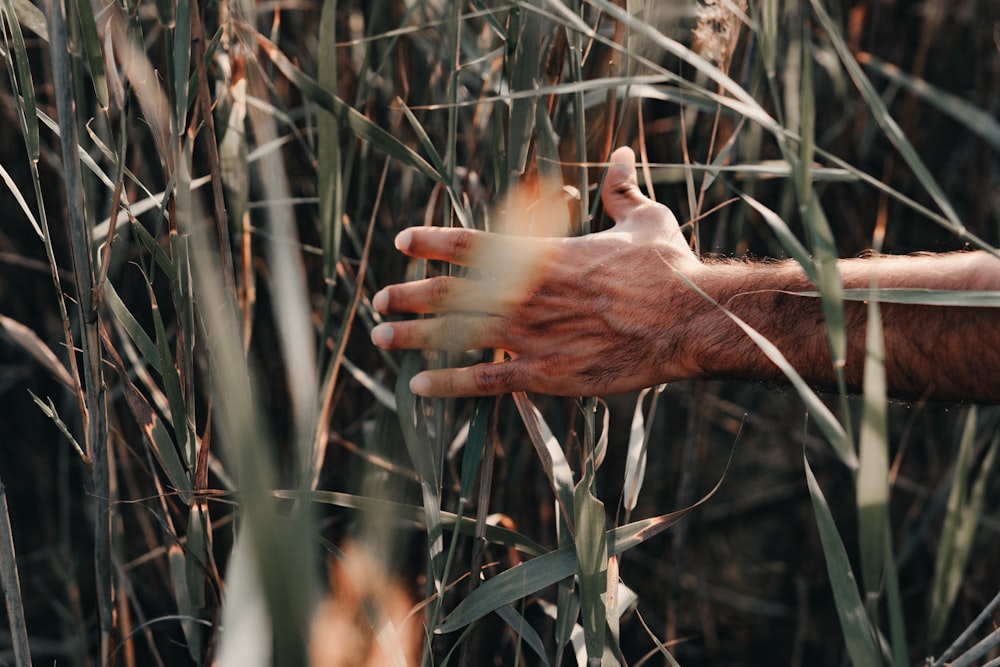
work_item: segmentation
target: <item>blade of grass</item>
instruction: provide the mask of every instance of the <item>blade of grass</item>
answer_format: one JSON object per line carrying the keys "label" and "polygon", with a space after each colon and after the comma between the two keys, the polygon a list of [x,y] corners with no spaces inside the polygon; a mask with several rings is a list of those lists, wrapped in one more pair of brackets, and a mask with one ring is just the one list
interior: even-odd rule
{"label": "blade of grass", "polygon": [[[965,307],[1000,307],[1000,294],[994,291],[955,291],[900,288],[875,288],[871,289],[846,289],[843,293],[844,300],[859,301],[877,300],[883,303],[891,303]],[[817,292],[802,292],[797,294],[804,296],[818,296]]]}
{"label": "blade of grass", "polygon": [[11,0],[11,4],[19,24],[37,34],[44,41],[48,42],[48,30],[45,16],[41,9],[37,7],[28,0]]}
{"label": "blade of grass", "polygon": [[[340,144],[340,124],[336,116],[325,110],[319,110],[317,117],[317,140],[318,148],[317,189],[320,199],[320,214],[319,222],[322,233],[324,255],[324,278],[331,287],[336,281],[336,268],[339,261],[342,231],[341,220],[344,208],[344,200]],[[319,59],[317,83],[329,91],[335,98],[338,94],[338,63],[336,39],[336,16],[338,4],[337,0],[326,0],[322,6],[319,31],[319,53],[327,55]]]}
{"label": "blade of grass", "polygon": [[534,134],[536,106],[538,102],[538,91],[542,59],[545,50],[542,46],[546,43],[547,21],[527,10],[527,6],[538,5],[538,0],[530,0],[518,6],[518,20],[508,33],[508,56],[510,60],[507,64],[510,81],[510,91],[515,94],[522,91],[535,91],[534,95],[519,96],[510,99],[509,124],[507,141],[508,159],[508,171],[513,174],[524,174],[529,148]]}
{"label": "blade of grass", "polygon": [[158,305],[154,294],[150,288],[149,296],[156,335],[156,347],[159,357],[159,365],[162,370],[162,375],[164,383],[164,392],[167,396],[170,407],[170,418],[174,431],[178,449],[181,454],[183,469],[193,475],[194,459],[190,456],[187,425],[188,417],[180,380]]}
{"label": "blade of grass", "polygon": [[39,224],[18,187],[5,168],[0,164],[0,176],[30,223],[35,231],[39,238],[44,240],[44,234]]}
{"label": "blade of grass", "polygon": [[1000,444],[1000,433],[993,437],[982,462],[978,475],[973,474],[973,458],[978,410],[972,405],[966,418],[955,464],[945,517],[936,556],[931,598],[931,613],[929,627],[930,642],[935,642],[942,636],[962,583],[966,566],[972,551],[974,540],[984,505],[985,493]]}
{"label": "blade of grass", "polygon": [[[796,162],[789,149],[782,149],[793,166],[793,173],[799,204],[799,209],[809,237],[816,270],[815,274],[834,371],[840,393],[842,411],[847,420],[846,387],[843,371],[846,361],[847,341],[845,327],[843,302],[841,296],[843,286],[837,266],[838,254],[833,233],[816,193],[811,173],[814,156],[815,134],[815,93],[813,85],[813,66],[811,43],[803,27],[801,42],[801,55],[802,63],[800,85],[798,90],[800,109],[800,143]],[[850,429],[850,421],[846,420],[845,428]]]}
{"label": "blade of grass", "polygon": [[[648,388],[641,391],[638,395],[630,429],[626,460],[625,477],[622,495],[623,499],[622,504],[626,511],[626,516],[636,507],[638,495],[642,487],[645,475],[649,431],[644,417],[643,406],[644,397],[654,388]],[[650,423],[655,407],[655,396],[664,389],[662,384],[654,397],[650,411]]]}
{"label": "blade of grass", "polygon": [[248,535],[241,530],[232,549],[226,575],[226,599],[222,609],[221,622],[229,630],[221,634],[218,649],[218,667],[268,667],[273,664],[271,653],[273,630],[268,614],[267,602],[262,588],[258,562],[253,553],[253,546]]}
{"label": "blade of grass", "polygon": [[425,515],[425,524],[427,529],[431,576],[428,584],[438,596],[443,593],[442,569],[443,565],[443,540],[441,510],[441,476],[436,463],[440,458],[437,454],[435,440],[429,436],[423,402],[409,390],[409,382],[420,369],[421,353],[417,351],[404,353],[396,388],[397,413],[407,449],[419,477]]}
{"label": "blade of grass", "polygon": [[406,165],[412,167],[434,181],[443,183],[450,188],[443,176],[422,157],[388,132],[348,105],[299,69],[272,43],[262,36],[257,35],[258,44],[279,69],[306,97],[337,117],[342,124],[356,135]]}
{"label": "blade of grass", "polygon": [[30,667],[32,663],[18,573],[11,525],[6,493],[6,486],[0,480],[0,579],[2,583],[16,667]]}
{"label": "blade of grass", "polygon": [[104,60],[101,43],[98,35],[93,8],[89,0],[77,0],[77,11],[80,21],[81,32],[95,94],[100,108],[106,110],[109,105],[109,96],[104,67]]}
{"label": "blade of grass", "polygon": [[1000,124],[994,116],[961,98],[933,85],[921,78],[912,76],[893,64],[884,61],[868,53],[859,53],[855,55],[858,62],[908,90],[949,116],[985,140],[996,149],[1000,151]]}
{"label": "blade of grass", "polygon": [[856,500],[858,511],[859,548],[862,568],[862,579],[865,589],[871,622],[878,626],[878,598],[880,591],[885,590],[889,618],[892,664],[901,667],[907,664],[907,651],[906,632],[897,570],[892,547],[892,528],[889,510],[890,491],[887,404],[887,385],[884,360],[884,339],[878,299],[869,300],[866,337],[866,354],[863,391],[864,403],[859,441],[859,467],[856,482]]}
{"label": "blade of grass", "polygon": [[123,302],[110,282],[106,282],[104,288],[103,299],[135,345],[140,351],[145,361],[158,373],[162,375],[161,358],[159,349]]}
{"label": "blade of grass", "polygon": [[752,197],[744,194],[741,198],[758,212],[778,239],[782,246],[799,265],[809,280],[815,284],[818,280],[816,266],[808,252],[784,221],[779,215]]}
{"label": "blade of grass", "polygon": [[183,549],[178,545],[174,544],[168,548],[168,559],[174,596],[178,609],[181,627],[185,637],[188,651],[193,660],[197,663],[201,663],[201,632],[197,620],[197,610],[191,598],[189,584],[187,577],[187,561]]}
{"label": "blade of grass", "polygon": [[[236,306],[229,298],[210,226],[201,225],[194,230],[191,244],[195,299],[210,371],[219,433],[213,440],[220,442],[238,480],[242,521],[238,538],[244,541],[250,566],[247,585],[258,599],[262,591],[273,634],[273,652],[264,650],[278,664],[306,664],[309,621],[320,591],[312,515],[303,501],[308,497],[300,493],[294,497],[293,511],[279,514],[272,493],[278,468],[274,458],[274,448],[265,435],[268,431],[254,398],[251,372],[241,344]],[[237,601],[228,596],[223,603],[223,618],[235,612],[228,611]]]}
{"label": "blade of grass", "polygon": [[515,403],[543,469],[549,480],[562,514],[571,532],[573,531],[573,522],[574,484],[572,471],[558,441],[552,433],[540,411],[524,392],[515,392],[513,396]]}
{"label": "blade of grass", "polygon": [[32,329],[12,318],[0,314],[0,330],[51,373],[53,377],[71,391],[75,391],[75,384],[69,372],[51,349]]}
{"label": "blade of grass", "polygon": [[505,605],[497,609],[496,612],[513,631],[518,638],[524,640],[533,651],[540,659],[543,665],[548,667],[550,663],[546,654],[543,642],[537,632],[524,617],[524,615],[518,612],[510,605]]}
{"label": "blade of grass", "polygon": [[[874,604],[882,585],[886,562],[891,555],[884,552],[886,544],[885,535],[889,527],[889,464],[887,412],[887,386],[885,372],[882,324],[878,302],[873,300],[868,306],[866,341],[866,353],[863,384],[864,403],[861,429],[859,435],[859,464],[856,483],[856,496],[862,581],[870,603]],[[877,614],[871,614],[873,621],[877,618]]]}
{"label": "blade of grass", "polygon": [[[315,438],[318,403],[316,394],[318,385],[313,327],[306,283],[306,272],[299,246],[298,230],[294,224],[296,217],[289,203],[287,170],[281,153],[273,152],[258,162],[259,177],[264,197],[264,213],[272,236],[266,246],[269,269],[268,285],[273,305],[281,359],[289,393],[293,443],[296,459],[297,482],[305,488],[311,485],[322,450],[316,446]],[[277,135],[274,118],[252,107],[248,115],[255,138],[261,142],[272,141]]]}
{"label": "blade of grass", "polygon": [[866,665],[873,666],[883,664],[876,638],[876,632],[869,622],[846,551],[823,493],[808,463],[808,459],[804,456],[804,467],[826,561],[828,577],[833,593],[842,632],[850,658],[854,665]]}
{"label": "blade of grass", "polygon": [[174,489],[179,492],[183,502],[189,503],[191,499],[191,487],[189,483],[188,472],[183,463],[174,441],[166,427],[138,389],[131,381],[127,369],[109,339],[105,335],[104,342],[109,361],[121,380],[124,397],[148,448],[153,454],[166,475],[169,482]]}
{"label": "blade of grass", "polygon": [[69,40],[66,23],[66,10],[62,0],[46,0],[46,13],[50,38],[49,47],[52,69],[53,87],[58,116],[64,123],[60,141],[65,197],[70,229],[70,241],[77,295],[77,309],[83,361],[86,408],[83,416],[86,427],[85,450],[93,462],[92,482],[96,506],[94,528],[97,600],[101,634],[101,661],[109,661],[115,628],[114,609],[114,585],[111,568],[111,511],[109,486],[107,409],[100,336],[100,317],[93,288],[94,280],[84,188],[78,155],[79,147]]}
{"label": "blade of grass", "polygon": [[593,494],[594,478],[593,466],[588,464],[586,472],[576,487],[574,497],[575,540],[580,599],[580,610],[589,666],[601,665],[605,649],[607,613],[604,599],[608,592],[608,559],[604,504]]}
{"label": "blade of grass", "polygon": [[[29,159],[34,162],[39,159],[40,149],[37,111],[33,81],[20,21],[16,16],[23,8],[23,4],[14,0],[3,0],[4,36],[8,54],[11,52],[10,44],[12,40],[17,76],[14,68],[8,69],[13,91],[20,101],[17,107],[18,116],[21,123]],[[7,40],[7,29],[9,29],[11,39]],[[39,11],[34,6],[27,3],[35,11]],[[41,19],[44,26],[44,15]]]}

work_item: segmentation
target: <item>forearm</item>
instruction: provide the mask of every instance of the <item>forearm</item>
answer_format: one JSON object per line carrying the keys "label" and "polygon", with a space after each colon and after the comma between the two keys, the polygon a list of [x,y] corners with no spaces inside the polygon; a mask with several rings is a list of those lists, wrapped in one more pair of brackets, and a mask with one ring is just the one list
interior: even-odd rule
{"label": "forearm", "polygon": [[[900,397],[987,401],[1000,401],[1000,309],[948,306],[920,306],[886,303],[880,305],[885,341],[885,361],[890,393]],[[769,339],[807,381],[817,387],[834,388],[835,374],[819,299],[794,294],[816,290],[795,262],[788,261],[757,264],[707,264],[701,286],[727,309]],[[979,252],[938,255],[843,260],[837,263],[845,289],[868,289],[874,279],[879,288],[922,288],[940,290],[1000,290],[1000,260]],[[783,374],[738,326],[716,309],[714,315],[702,310],[704,318],[716,317],[715,324],[699,327],[707,333],[691,351],[704,375],[782,381]],[[844,302],[847,346],[844,374],[850,388],[859,390],[863,377],[867,304],[857,301]]]}

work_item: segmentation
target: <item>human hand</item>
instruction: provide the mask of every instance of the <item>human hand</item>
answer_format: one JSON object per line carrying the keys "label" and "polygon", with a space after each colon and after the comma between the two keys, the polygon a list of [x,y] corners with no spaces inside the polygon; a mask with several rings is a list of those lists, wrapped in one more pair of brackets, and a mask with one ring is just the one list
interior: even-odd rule
{"label": "human hand", "polygon": [[503,235],[458,228],[410,228],[397,235],[396,248],[412,257],[450,262],[472,268],[469,278],[442,276],[386,287],[373,297],[373,306],[384,314],[436,314],[440,317],[379,324],[372,332],[373,343],[385,349],[463,350],[497,348],[509,352],[510,361],[420,372],[411,381],[411,391],[423,396],[483,396],[524,390],[564,396],[614,394],[702,374],[690,348],[698,331],[696,320],[710,308],[677,274],[697,283],[704,266],[690,250],[671,211],[640,193],[632,150],[620,147],[613,155],[602,193],[603,206],[616,225],[598,234],[569,238],[538,238]]}

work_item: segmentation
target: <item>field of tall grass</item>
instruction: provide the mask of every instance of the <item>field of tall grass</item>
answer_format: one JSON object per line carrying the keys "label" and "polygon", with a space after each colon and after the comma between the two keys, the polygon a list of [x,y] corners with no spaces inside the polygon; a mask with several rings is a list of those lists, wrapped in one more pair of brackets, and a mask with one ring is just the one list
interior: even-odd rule
{"label": "field of tall grass", "polygon": [[425,401],[409,393],[407,380],[422,368],[477,361],[478,355],[389,354],[372,347],[368,332],[382,319],[369,300],[385,284],[458,269],[404,258],[392,245],[398,231],[416,225],[490,227],[515,200],[568,210],[572,234],[598,233],[611,224],[600,207],[600,181],[615,146],[635,148],[645,191],[675,210],[697,253],[799,260],[816,280],[834,359],[843,344],[843,295],[832,260],[872,249],[895,254],[1000,244],[1000,6],[990,0],[905,2],[773,0],[369,0],[261,2],[0,0],[4,85],[0,91],[0,412],[0,572],[9,630],[0,640],[4,664],[115,665],[844,665],[1000,665],[998,418],[996,407],[889,400],[885,390],[877,299],[870,301],[869,357],[863,394],[719,381],[688,381],[624,396],[561,398],[527,395]]}

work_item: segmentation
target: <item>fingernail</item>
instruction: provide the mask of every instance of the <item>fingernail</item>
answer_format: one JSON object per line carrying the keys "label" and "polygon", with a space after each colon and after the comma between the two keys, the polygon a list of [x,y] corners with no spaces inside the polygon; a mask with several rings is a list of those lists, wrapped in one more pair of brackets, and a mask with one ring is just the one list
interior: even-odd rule
{"label": "fingernail", "polygon": [[394,331],[392,326],[388,324],[380,324],[372,329],[371,336],[371,340],[376,346],[384,348],[388,347],[392,342],[394,335]]}
{"label": "fingernail", "polygon": [[387,313],[389,301],[387,290],[383,289],[377,292],[372,298],[372,305],[379,313]]}
{"label": "fingernail", "polygon": [[406,252],[410,247],[412,240],[412,231],[408,229],[398,233],[395,239],[395,247],[402,252]]}
{"label": "fingernail", "polygon": [[422,375],[417,375],[412,378],[409,384],[410,391],[416,395],[425,396],[429,395],[431,388],[431,383],[429,379]]}

